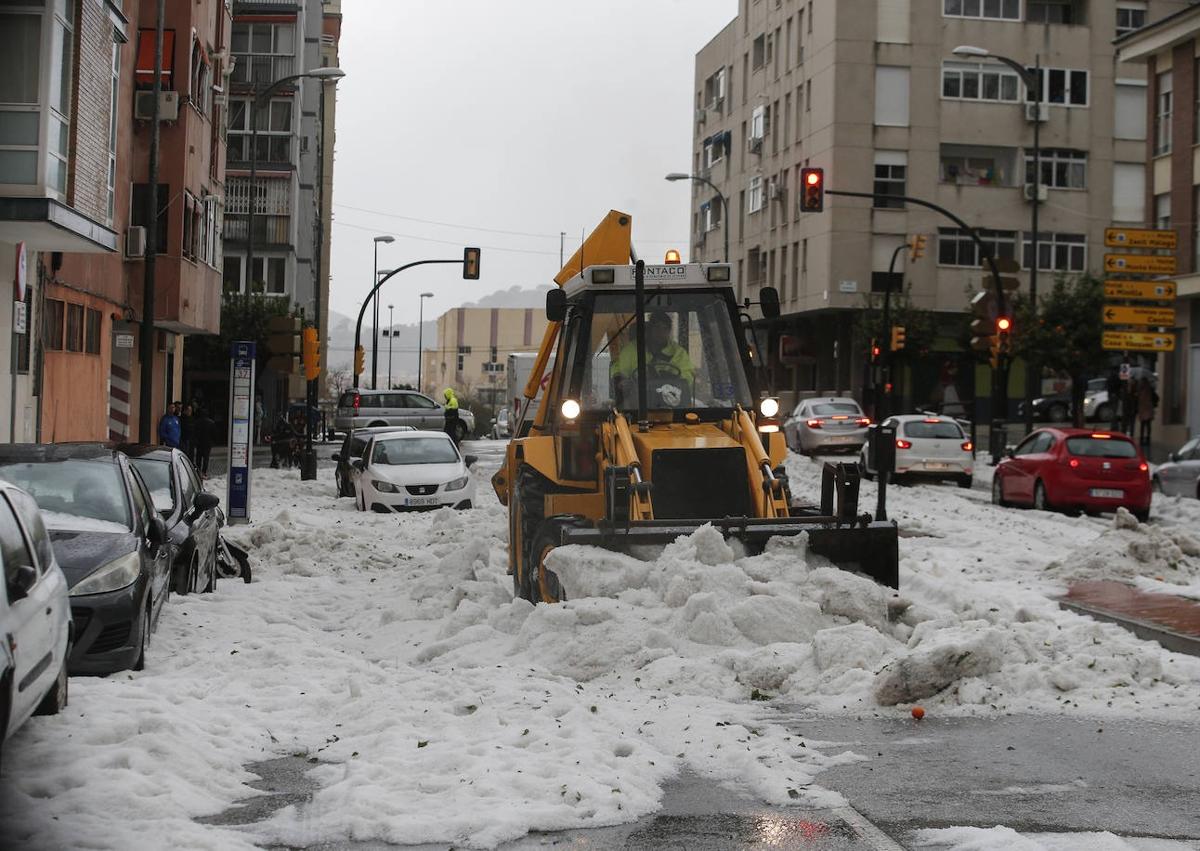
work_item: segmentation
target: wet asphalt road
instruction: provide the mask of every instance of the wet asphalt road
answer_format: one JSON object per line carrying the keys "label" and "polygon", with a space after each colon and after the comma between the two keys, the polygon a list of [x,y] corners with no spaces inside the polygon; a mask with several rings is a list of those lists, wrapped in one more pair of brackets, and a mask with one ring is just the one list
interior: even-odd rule
{"label": "wet asphalt road", "polygon": [[[842,793],[853,809],[774,808],[695,775],[684,775],[667,786],[660,812],[619,827],[534,834],[500,847],[506,851],[537,849],[819,849],[823,851],[907,848],[916,829],[956,826],[1007,826],[1022,832],[1042,833],[1108,831],[1121,836],[1184,840],[1180,847],[1200,847],[1200,724],[1013,716],[988,719],[833,718],[783,715],[787,725],[826,752],[854,751],[868,759],[822,773],[817,783]],[[285,805],[303,806],[316,788],[306,775],[312,764],[294,756],[248,767],[265,778],[259,787],[270,793],[204,822],[216,824],[253,824]],[[327,851],[361,851],[398,847],[370,841],[312,846]],[[446,848],[442,845],[406,846],[421,851]]]}

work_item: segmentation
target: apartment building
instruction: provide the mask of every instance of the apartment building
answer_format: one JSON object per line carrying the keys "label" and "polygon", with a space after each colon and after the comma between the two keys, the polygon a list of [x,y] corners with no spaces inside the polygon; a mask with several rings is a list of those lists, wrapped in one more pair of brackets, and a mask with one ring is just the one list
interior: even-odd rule
{"label": "apartment building", "polygon": [[[0,11],[0,256],[6,269],[23,255],[25,331],[2,350],[18,354],[10,365],[12,409],[3,426],[13,440],[90,440],[137,437],[139,402],[148,392],[155,418],[179,389],[182,335],[218,331],[220,226],[224,160],[219,98],[230,15],[225,0],[168,5],[164,29],[155,311],[156,345],[150,353],[140,351],[138,329],[142,314],[144,230],[150,198],[147,170],[154,71],[155,4],[147,0],[6,3]],[[147,388],[138,380],[142,358],[152,359],[153,380]],[[3,324],[5,336],[14,327],[10,316]]]}
{"label": "apartment building", "polygon": [[[318,324],[324,339],[328,341],[329,317],[330,264],[334,157],[336,135],[336,86],[325,85],[321,94],[320,111],[317,125],[320,132],[319,228],[317,241],[320,260],[317,275],[317,284],[320,295],[320,315]],[[342,19],[341,0],[325,0],[323,11],[323,28],[320,47],[322,67],[340,67],[339,50]],[[327,351],[329,347],[326,343],[320,349],[322,382],[327,378]]]}
{"label": "apartment building", "polygon": [[[693,174],[712,180],[728,201],[728,222],[719,196],[703,183],[693,181],[693,257],[720,260],[725,226],[745,295],[769,284],[779,289],[785,316],[769,326],[770,362],[776,387],[797,393],[863,387],[867,345],[858,323],[868,299],[882,291],[891,259],[909,235],[927,234],[929,253],[909,266],[902,251],[896,262],[914,306],[948,316],[924,357],[907,357],[899,389],[907,405],[932,401],[948,373],[957,375],[959,398],[989,397],[988,372],[976,369],[949,315],[962,312],[981,279],[977,247],[949,219],[895,197],[868,199],[827,196],[823,213],[800,214],[797,192],[801,167],[823,167],[829,189],[923,198],[950,210],[982,234],[997,256],[1019,261],[1023,288],[1034,260],[1031,237],[1033,121],[1040,122],[1041,174],[1038,262],[1040,288],[1049,288],[1055,275],[1100,270],[1105,225],[1148,220],[1145,175],[1148,100],[1144,66],[1115,60],[1114,38],[1186,6],[1162,0],[740,0],[739,15],[696,54]],[[960,45],[974,45],[1031,68],[1040,63],[1041,93],[1027,91],[1019,74],[991,58],[965,60],[952,53]],[[1023,395],[1023,370],[1013,369],[1009,389],[1011,400]]]}
{"label": "apartment building", "polygon": [[536,308],[454,308],[441,315],[437,321],[437,348],[423,351],[422,391],[432,395],[439,395],[445,387],[452,387],[461,394],[468,394],[485,404],[497,404],[506,393],[508,355],[515,352],[537,352],[544,334],[547,322],[544,311]]}
{"label": "apartment building", "polygon": [[[225,217],[223,274],[225,294],[255,292],[287,300],[291,308],[313,320],[319,303],[324,315],[328,301],[328,264],[322,248],[329,238],[328,204],[321,200],[322,186],[332,182],[332,136],[321,135],[322,114],[330,132],[333,119],[331,83],[301,76],[277,86],[278,82],[336,62],[341,7],[316,0],[234,0],[231,48],[234,64],[230,84],[228,139],[228,185]],[[304,396],[304,381],[277,375],[262,384],[268,403]],[[257,192],[253,241],[253,270],[248,269],[251,159],[255,160]],[[252,156],[252,113],[257,124],[257,153]],[[270,97],[253,110],[254,97],[271,89]]]}
{"label": "apartment building", "polygon": [[1156,227],[1171,228],[1177,233],[1176,320],[1174,351],[1159,356],[1159,387],[1162,443],[1175,449],[1188,438],[1200,435],[1200,159],[1200,33],[1200,6],[1191,5],[1118,40],[1118,60],[1145,67],[1150,95],[1147,119],[1151,128],[1147,141],[1148,163],[1144,174],[1145,206],[1154,213],[1150,222]]}

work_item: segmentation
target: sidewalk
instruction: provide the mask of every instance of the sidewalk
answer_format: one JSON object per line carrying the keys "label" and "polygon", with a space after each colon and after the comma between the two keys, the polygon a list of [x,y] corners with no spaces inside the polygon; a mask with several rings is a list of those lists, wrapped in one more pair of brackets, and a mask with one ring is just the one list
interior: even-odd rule
{"label": "sidewalk", "polygon": [[1168,594],[1145,592],[1124,583],[1109,581],[1087,581],[1071,585],[1066,595],[1059,598],[1060,607],[1122,626],[1141,638],[1156,641],[1169,650],[1200,656],[1200,603],[1189,599]]}

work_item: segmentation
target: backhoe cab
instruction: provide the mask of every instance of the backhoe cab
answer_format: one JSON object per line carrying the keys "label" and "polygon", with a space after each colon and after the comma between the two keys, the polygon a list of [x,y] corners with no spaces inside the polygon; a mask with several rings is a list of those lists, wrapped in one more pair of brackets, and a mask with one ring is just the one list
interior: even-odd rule
{"label": "backhoe cab", "polygon": [[[563,601],[571,592],[546,565],[546,555],[557,546],[578,542],[617,549],[640,543],[667,543],[707,523],[755,548],[773,536],[809,534],[809,548],[847,569],[858,570],[887,585],[897,587],[897,526],[857,514],[858,476],[854,464],[826,464],[819,506],[794,504],[782,464],[786,454],[777,401],[759,390],[753,327],[735,298],[736,286],[729,264],[646,264],[633,257],[630,216],[613,210],[555,278],[560,288],[547,293],[548,328],[524,394],[528,404],[544,385],[544,396],[532,421],[515,423],[503,466],[491,480],[501,502],[509,508],[509,565],[516,595],[537,603]],[[759,303],[768,319],[778,315],[778,296],[772,288],[762,288]]]}

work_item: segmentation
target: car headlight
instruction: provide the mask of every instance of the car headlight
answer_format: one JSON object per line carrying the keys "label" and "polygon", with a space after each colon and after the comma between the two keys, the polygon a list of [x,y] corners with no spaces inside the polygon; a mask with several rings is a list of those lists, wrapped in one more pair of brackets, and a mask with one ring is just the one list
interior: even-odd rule
{"label": "car headlight", "polygon": [[371,484],[374,489],[382,493],[395,493],[399,491],[395,484],[389,482],[377,480],[372,480]]}
{"label": "car headlight", "polygon": [[141,569],[141,561],[139,553],[135,551],[111,561],[93,572],[70,590],[70,596],[74,597],[113,591],[129,586],[136,581]]}
{"label": "car headlight", "polygon": [[448,483],[444,488],[448,491],[455,491],[465,488],[469,481],[469,476],[463,476]]}
{"label": "car headlight", "polygon": [[776,416],[779,411],[779,403],[777,399],[772,397],[768,397],[760,400],[759,407],[760,413],[765,417],[771,418]]}

